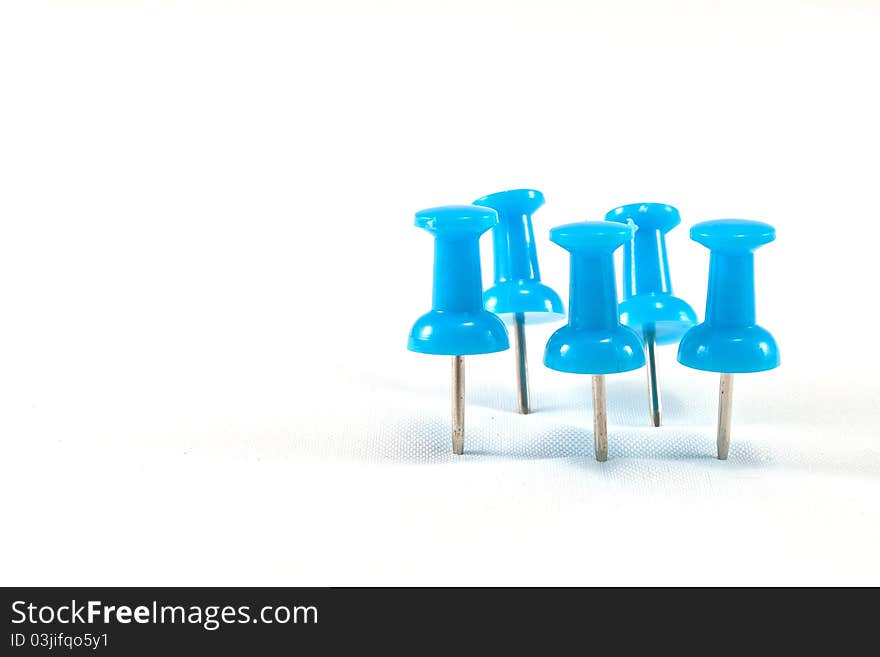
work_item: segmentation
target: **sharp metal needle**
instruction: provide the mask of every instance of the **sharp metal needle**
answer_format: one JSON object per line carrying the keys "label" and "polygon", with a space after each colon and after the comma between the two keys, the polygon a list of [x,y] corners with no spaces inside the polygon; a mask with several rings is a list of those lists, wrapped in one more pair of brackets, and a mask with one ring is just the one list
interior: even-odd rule
{"label": "sharp metal needle", "polygon": [[606,398],[605,375],[594,375],[592,378],[592,391],[593,403],[594,425],[595,457],[597,461],[602,462],[607,461],[608,446],[607,431]]}
{"label": "sharp metal needle", "polygon": [[464,446],[464,424],[465,392],[464,365],[464,356],[454,356],[452,360],[452,437],[453,453],[457,455],[462,455]]}
{"label": "sharp metal needle", "polygon": [[731,420],[732,412],[733,387],[733,374],[722,373],[720,377],[719,400],[718,428],[717,437],[717,458],[720,460],[726,460],[728,456],[730,444]]}
{"label": "sharp metal needle", "polygon": [[659,386],[656,369],[655,352],[655,329],[653,325],[645,327],[643,333],[646,351],[646,366],[648,378],[650,403],[651,416],[654,428],[661,426],[661,400]]}
{"label": "sharp metal needle", "polygon": [[518,388],[518,409],[520,414],[529,414],[530,408],[527,357],[525,331],[525,318],[524,313],[514,313],[514,342]]}

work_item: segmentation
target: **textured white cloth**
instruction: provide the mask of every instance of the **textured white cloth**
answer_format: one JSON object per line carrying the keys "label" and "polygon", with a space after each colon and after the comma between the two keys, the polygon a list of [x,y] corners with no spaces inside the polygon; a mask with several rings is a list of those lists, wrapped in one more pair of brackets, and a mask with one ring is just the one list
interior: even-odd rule
{"label": "textured white cloth", "polygon": [[[316,584],[866,583],[878,581],[880,459],[876,442],[877,409],[870,389],[811,385],[791,366],[767,374],[737,377],[732,449],[727,463],[714,459],[717,377],[676,366],[671,349],[663,349],[659,366],[664,388],[665,426],[648,427],[644,371],[608,377],[609,462],[593,461],[589,378],[551,372],[532,359],[534,414],[520,417],[514,410],[512,353],[467,359],[466,455],[455,458],[450,451],[449,359],[405,354],[383,360],[385,372],[295,384],[296,372],[269,380],[269,368],[197,391],[187,386],[126,405],[124,392],[87,400],[77,396],[25,409],[20,425],[5,426],[7,468],[2,480],[8,526],[21,529],[6,545],[6,582]],[[544,326],[528,330],[533,343],[540,346]]]}

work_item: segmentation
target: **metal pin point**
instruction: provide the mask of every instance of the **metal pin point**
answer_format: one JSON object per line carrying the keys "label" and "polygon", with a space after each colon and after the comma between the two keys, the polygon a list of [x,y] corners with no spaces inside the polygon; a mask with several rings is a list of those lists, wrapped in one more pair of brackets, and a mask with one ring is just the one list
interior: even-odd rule
{"label": "metal pin point", "polygon": [[518,388],[518,409],[520,414],[529,414],[530,408],[527,357],[525,335],[525,321],[523,312],[514,314],[514,346],[516,357],[516,365]]}
{"label": "metal pin point", "polygon": [[457,455],[462,455],[464,450],[464,409],[465,389],[464,366],[464,357],[460,356],[454,356],[452,360],[452,437],[453,453]]}
{"label": "metal pin point", "polygon": [[643,336],[645,345],[650,407],[653,426],[657,427],[661,426],[661,405],[659,385],[656,368],[655,349],[655,331],[652,324],[644,329]]}
{"label": "metal pin point", "polygon": [[630,225],[606,222],[584,222],[556,227],[550,231],[550,239],[571,253],[569,317],[568,324],[555,332],[547,343],[544,360],[546,366],[557,371],[592,375],[593,421],[596,461],[607,461],[608,449],[605,375],[633,370],[645,365],[645,355],[641,339],[634,330],[619,323],[613,253],[620,246],[632,239],[633,229]]}
{"label": "metal pin point", "polygon": [[483,309],[481,274],[479,252],[479,236],[497,223],[497,213],[489,207],[461,206],[446,206],[422,210],[416,214],[415,225],[434,235],[434,272],[432,310],[418,319],[410,331],[407,349],[419,353],[452,356],[452,446],[454,454],[461,455],[464,449],[464,403],[465,399],[464,356],[502,351],[510,347],[504,323],[495,315]]}
{"label": "metal pin point", "polygon": [[717,458],[720,460],[726,460],[729,454],[732,412],[733,386],[733,374],[722,373],[720,377],[719,396],[718,426],[717,437]]}
{"label": "metal pin point", "polygon": [[594,375],[592,378],[592,390],[593,404],[595,457],[598,462],[607,462],[608,446],[606,405],[606,396],[605,379],[604,375]]}
{"label": "metal pin point", "polygon": [[754,278],[754,250],[775,239],[775,229],[768,224],[747,220],[730,219],[703,222],[696,225],[690,231],[691,238],[710,249],[709,277],[705,321],[689,330],[679,344],[678,361],[691,368],[720,373],[717,437],[717,459],[726,460],[729,454],[732,418],[733,374],[765,371],[779,366],[779,352],[774,338],[767,330],[756,324]]}
{"label": "metal pin point", "polygon": [[544,204],[544,196],[540,191],[529,189],[517,189],[491,194],[474,201],[474,205],[492,208],[498,212],[498,224],[492,229],[494,274],[494,285],[483,294],[485,309],[498,314],[512,315],[516,368],[517,407],[520,414],[531,413],[528,374],[525,324],[558,319],[564,315],[564,308],[559,295],[541,282],[531,216]]}
{"label": "metal pin point", "polygon": [[677,342],[688,329],[696,323],[696,315],[691,307],[672,293],[665,238],[667,232],[681,222],[677,208],[662,203],[636,203],[619,207],[606,214],[606,220],[621,223],[632,223],[638,228],[633,238],[623,249],[623,300],[619,306],[621,323],[641,332],[644,338],[647,365],[650,421],[655,428],[661,426],[661,397],[656,365],[655,346]]}

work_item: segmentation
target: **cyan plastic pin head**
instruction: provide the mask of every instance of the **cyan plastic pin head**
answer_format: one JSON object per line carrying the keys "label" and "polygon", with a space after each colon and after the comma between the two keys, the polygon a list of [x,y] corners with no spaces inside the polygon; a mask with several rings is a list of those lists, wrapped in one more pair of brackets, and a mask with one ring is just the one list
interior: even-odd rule
{"label": "cyan plastic pin head", "polygon": [[775,239],[775,229],[766,223],[739,219],[726,219],[699,223],[691,228],[690,238],[711,249],[705,321],[689,330],[679,344],[678,359],[684,365],[701,370],[723,373],[742,373],[764,371],[777,367],[780,361],[776,341],[768,331],[756,324],[754,282],[754,250]]}
{"label": "cyan plastic pin head", "polygon": [[703,222],[693,226],[690,232],[691,239],[709,248],[712,252],[734,254],[740,254],[753,251],[759,247],[775,240],[776,235],[774,227],[766,223],[740,219],[723,219]]}
{"label": "cyan plastic pin head", "polygon": [[493,229],[494,285],[483,294],[485,309],[500,314],[523,314],[526,322],[552,321],[564,316],[564,307],[558,294],[541,282],[532,223],[532,214],[544,204],[544,196],[540,191],[529,189],[517,189],[490,194],[475,201],[475,205],[494,208],[498,214],[498,223]]}
{"label": "cyan plastic pin head", "polygon": [[632,329],[621,325],[619,321],[613,253],[619,247],[632,239],[634,230],[631,225],[606,222],[584,222],[560,226],[551,230],[549,239],[570,252],[571,261],[569,322],[552,335],[546,346],[544,360],[546,366],[555,370],[574,373],[599,375],[629,371],[643,366],[645,361],[643,344],[639,335]]}
{"label": "cyan plastic pin head", "polygon": [[454,239],[460,237],[479,237],[482,233],[496,225],[498,220],[497,212],[490,208],[473,205],[449,205],[425,209],[415,213],[415,226],[426,230],[437,237],[442,236],[447,239]]}
{"label": "cyan plastic pin head", "polygon": [[623,284],[624,300],[619,304],[620,322],[641,332],[653,325],[655,341],[659,344],[670,344],[678,341],[686,331],[696,323],[696,314],[689,304],[673,295],[665,241],[665,234],[680,223],[680,215],[677,209],[669,205],[657,203],[639,203],[621,206],[607,213],[605,220],[624,223],[632,221],[638,228],[632,241],[624,245],[623,258]]}
{"label": "cyan plastic pin head", "polygon": [[479,236],[497,223],[497,213],[491,208],[466,205],[451,205],[419,211],[415,217],[415,225],[430,232],[435,238],[433,296],[432,310],[418,319],[410,332],[408,343],[408,350],[428,354],[460,356],[501,351],[509,348],[507,332],[502,321],[495,315],[482,308],[482,284],[479,251]]}

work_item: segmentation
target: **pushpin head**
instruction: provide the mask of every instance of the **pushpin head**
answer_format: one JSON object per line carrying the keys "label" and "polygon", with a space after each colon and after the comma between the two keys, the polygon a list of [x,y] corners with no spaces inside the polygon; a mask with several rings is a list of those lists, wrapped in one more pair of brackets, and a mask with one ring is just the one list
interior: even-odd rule
{"label": "pushpin head", "polygon": [[677,208],[659,203],[639,203],[621,206],[607,213],[605,220],[624,223],[632,221],[638,229],[633,240],[624,246],[623,282],[624,300],[619,304],[620,319],[623,324],[642,332],[647,327],[652,327],[655,340],[659,345],[677,342],[686,331],[696,323],[696,314],[689,304],[672,294],[671,283],[665,243],[665,234],[681,222]]}
{"label": "pushpin head", "polygon": [[619,246],[631,240],[637,228],[627,223],[623,225],[616,225],[593,221],[583,221],[559,226],[550,230],[550,240],[573,254],[595,257],[599,257],[612,254]]}
{"label": "pushpin head", "polygon": [[631,219],[639,229],[646,232],[656,230],[664,234],[681,223],[680,215],[677,209],[671,205],[660,203],[634,203],[621,206],[610,211],[606,215],[606,220],[627,223]]}
{"label": "pushpin head", "polygon": [[690,237],[711,249],[709,280],[705,321],[689,330],[679,344],[678,361],[695,369],[725,373],[741,373],[765,371],[777,367],[780,361],[776,341],[767,330],[757,325],[755,319],[754,274],[754,249],[775,240],[775,229],[766,223],[736,219],[701,222],[691,228]]}
{"label": "pushpin head", "polygon": [[497,213],[491,208],[463,205],[454,205],[422,210],[416,214],[415,225],[428,231],[435,236],[434,278],[432,310],[418,319],[410,332],[407,348],[411,351],[428,354],[461,356],[502,351],[509,347],[507,333],[503,323],[497,316],[482,308],[482,288],[478,241],[480,235],[497,223]]}
{"label": "pushpin head", "polygon": [[540,191],[528,189],[517,189],[492,194],[476,200],[475,205],[493,208],[498,212],[498,222],[493,231],[494,285],[483,294],[484,305],[487,310],[499,314],[524,314],[527,322],[551,321],[560,318],[564,313],[562,301],[557,293],[541,282],[532,224],[532,214],[544,204],[544,196]]}
{"label": "pushpin head", "polygon": [[694,225],[690,232],[691,239],[705,246],[714,252],[722,253],[739,254],[753,251],[759,247],[775,240],[776,235],[774,227],[768,224],[756,221],[739,219],[724,219],[704,222]]}
{"label": "pushpin head", "polygon": [[487,230],[496,225],[498,220],[497,212],[490,208],[473,205],[448,205],[421,210],[415,214],[415,226],[424,229],[434,235],[449,239],[454,239],[458,237],[478,237]]}
{"label": "pushpin head", "polygon": [[546,366],[555,370],[573,373],[601,375],[629,371],[643,366],[645,361],[643,344],[639,335],[633,330],[620,324],[618,315],[615,278],[612,254],[618,247],[632,239],[633,229],[630,225],[605,222],[581,222],[551,229],[550,240],[571,252],[571,277],[569,311],[569,323],[554,333],[546,345],[544,361]]}

